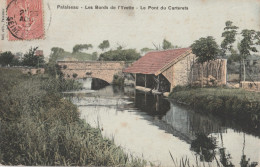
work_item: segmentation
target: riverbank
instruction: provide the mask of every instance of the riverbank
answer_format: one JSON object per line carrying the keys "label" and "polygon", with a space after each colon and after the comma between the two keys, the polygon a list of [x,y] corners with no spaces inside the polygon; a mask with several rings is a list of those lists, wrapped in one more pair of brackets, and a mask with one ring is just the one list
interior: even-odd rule
{"label": "riverbank", "polygon": [[61,92],[81,87],[73,81],[66,81],[62,79],[57,79],[45,74],[33,76],[25,75],[16,70],[6,69],[0,69],[0,151],[0,164],[5,165],[20,165],[33,166],[37,165],[48,166],[67,166],[71,165],[76,166],[90,165],[99,166],[145,166],[145,161],[130,156],[125,153],[122,148],[115,145],[114,142],[106,138],[102,137],[101,130],[92,127],[79,118],[79,113],[77,107],[64,97]]}
{"label": "riverbank", "polygon": [[169,96],[170,99],[174,99],[177,102],[189,106],[197,111],[209,112],[223,117],[228,117],[247,127],[252,127],[259,130],[260,124],[260,93],[246,91],[242,89],[218,88],[193,88],[176,86],[172,91]]}

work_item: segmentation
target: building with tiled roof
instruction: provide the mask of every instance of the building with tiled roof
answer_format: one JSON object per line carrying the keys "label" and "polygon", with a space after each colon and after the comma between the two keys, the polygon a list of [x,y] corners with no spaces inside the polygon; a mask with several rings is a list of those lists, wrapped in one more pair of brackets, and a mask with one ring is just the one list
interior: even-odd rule
{"label": "building with tiled roof", "polygon": [[146,88],[150,88],[152,90],[156,90],[162,92],[170,92],[171,89],[177,85],[185,85],[189,83],[190,79],[190,74],[191,68],[195,60],[195,56],[192,52],[191,48],[181,48],[179,49],[174,49],[170,50],[158,51],[149,52],[123,71],[125,73],[132,73],[135,78],[135,82],[136,86],[141,86]]}

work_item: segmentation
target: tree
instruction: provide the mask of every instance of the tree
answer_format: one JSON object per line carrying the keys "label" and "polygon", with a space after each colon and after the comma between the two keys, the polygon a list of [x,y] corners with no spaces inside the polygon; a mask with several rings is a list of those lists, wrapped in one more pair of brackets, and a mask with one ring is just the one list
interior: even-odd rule
{"label": "tree", "polygon": [[110,44],[108,40],[104,40],[98,47],[103,51],[110,47]]}
{"label": "tree", "polygon": [[202,67],[201,83],[201,87],[203,84],[203,64],[206,62],[208,62],[207,65],[207,79],[208,77],[208,68],[209,61],[216,59],[217,56],[219,52],[219,48],[215,40],[212,36],[209,36],[205,38],[200,38],[200,39],[195,41],[191,46],[192,48],[192,52],[196,55],[197,59],[198,62],[201,63]]}
{"label": "tree", "polygon": [[224,32],[222,33],[222,37],[224,37],[224,39],[221,44],[222,52],[224,56],[227,50],[232,51],[233,49],[233,43],[234,43],[236,39],[235,38],[237,34],[237,30],[238,28],[239,27],[231,25],[234,23],[231,21],[226,21],[225,25],[227,26],[224,28]]}
{"label": "tree", "polygon": [[139,51],[141,51],[141,54],[145,54],[145,53],[155,50],[150,48],[144,47],[146,48],[143,48]]}
{"label": "tree", "polygon": [[35,54],[35,53],[38,48],[39,47],[34,47],[33,49],[32,46],[29,50],[29,52],[27,52],[24,56],[22,63],[24,66],[39,67],[43,67],[44,63],[45,63],[43,55],[38,56],[36,55]]}
{"label": "tree", "polygon": [[171,43],[172,42],[170,42],[165,39],[163,41],[162,48],[165,50],[169,49],[173,47]]}
{"label": "tree", "polygon": [[0,63],[3,67],[4,66],[10,65],[14,58],[14,55],[9,51],[1,53],[0,59]]}
{"label": "tree", "polygon": [[124,49],[126,50],[120,49],[116,49],[118,50],[111,50],[107,52],[101,54],[99,60],[106,61],[133,61],[139,59],[141,57],[140,53],[137,53],[135,49]]}
{"label": "tree", "polygon": [[176,45],[172,45],[172,43],[168,41],[165,39],[164,38],[162,45],[163,50],[171,49],[180,48],[180,47]]}
{"label": "tree", "polygon": [[[258,52],[256,45],[260,45],[260,39],[259,41],[260,36],[260,32],[256,32],[255,30],[251,30],[246,29],[242,30],[241,34],[243,38],[240,43],[240,44],[238,48],[240,53],[241,59],[243,62],[244,75],[244,79],[243,79],[245,82],[245,61],[244,61],[247,57],[251,55],[250,51],[251,52]],[[240,74],[240,82],[242,77],[241,76],[241,71]]]}
{"label": "tree", "polygon": [[84,49],[88,50],[89,48],[93,48],[92,44],[78,44],[74,46],[73,49],[73,53],[76,53],[82,51]]}
{"label": "tree", "polygon": [[91,60],[96,61],[98,57],[98,53],[97,52],[93,52],[91,55]]}
{"label": "tree", "polygon": [[200,159],[201,161],[212,162],[212,161],[214,158],[216,153],[215,149],[217,148],[216,142],[216,138],[214,137],[208,137],[206,134],[202,133],[197,133],[196,135],[195,133],[196,139],[192,140],[190,149],[195,152],[200,156]]}
{"label": "tree", "polygon": [[52,47],[54,48],[51,48],[51,54],[49,59],[49,63],[51,63],[55,64],[59,57],[65,52],[63,48],[56,47]]}
{"label": "tree", "polygon": [[18,59],[14,57],[11,62],[10,65],[11,66],[20,66],[21,64],[21,63]]}

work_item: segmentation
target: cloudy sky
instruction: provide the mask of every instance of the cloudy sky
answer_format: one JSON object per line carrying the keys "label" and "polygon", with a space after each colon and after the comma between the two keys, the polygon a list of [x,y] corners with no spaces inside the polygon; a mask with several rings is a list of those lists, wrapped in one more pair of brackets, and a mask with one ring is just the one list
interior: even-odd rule
{"label": "cloudy sky", "polygon": [[[0,50],[4,51],[9,50],[16,52],[25,52],[32,46],[39,46],[39,48],[44,50],[44,55],[49,56],[51,47],[59,47],[63,48],[67,51],[72,51],[74,44],[80,44],[91,43],[94,47],[90,52],[99,51],[97,47],[103,40],[109,40],[111,45],[115,48],[119,44],[129,48],[135,48],[140,49],[144,47],[154,48],[153,43],[159,45],[164,38],[176,45],[183,47],[188,47],[194,40],[211,35],[214,36],[219,44],[222,40],[221,35],[226,21],[230,20],[242,30],[246,28],[260,31],[260,0],[165,0],[43,0],[44,6],[45,39],[29,41],[16,41],[0,40]],[[96,6],[94,5],[105,6],[131,6],[135,7],[135,10],[97,10],[85,9],[85,6]],[[78,6],[79,10],[71,9],[58,9],[57,5],[64,6]],[[160,7],[165,6],[167,10],[147,10],[148,6]],[[177,7],[188,7],[188,10],[168,10],[168,6]],[[5,7],[5,0],[1,0],[1,12]],[[146,8],[146,10],[140,10],[141,6]],[[5,34],[8,34],[6,29]]]}

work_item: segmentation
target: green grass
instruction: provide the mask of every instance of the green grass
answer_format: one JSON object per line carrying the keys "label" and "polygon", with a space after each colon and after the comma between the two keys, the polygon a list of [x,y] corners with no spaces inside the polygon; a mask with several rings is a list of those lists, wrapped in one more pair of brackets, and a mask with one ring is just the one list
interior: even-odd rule
{"label": "green grass", "polygon": [[61,91],[71,88],[71,83],[45,75],[31,76],[22,74],[18,71],[14,70],[0,69],[0,147],[0,164],[7,165],[29,165],[27,166],[41,165],[54,166],[52,165],[67,166],[71,165],[76,166],[90,165],[99,166],[143,166],[147,163],[141,159],[135,158],[125,153],[122,148],[115,145],[113,141],[102,137],[101,131],[92,127],[79,118],[78,108],[74,105],[62,95]]}
{"label": "green grass", "polygon": [[183,87],[177,86],[179,87],[174,88],[172,92],[170,93],[169,97],[180,103],[182,103],[191,107],[196,110],[213,113],[222,116],[228,116],[240,123],[244,121],[248,121],[247,124],[248,125],[255,128],[259,128],[260,124],[260,93],[255,92],[251,92],[241,89],[217,88],[197,88]]}

